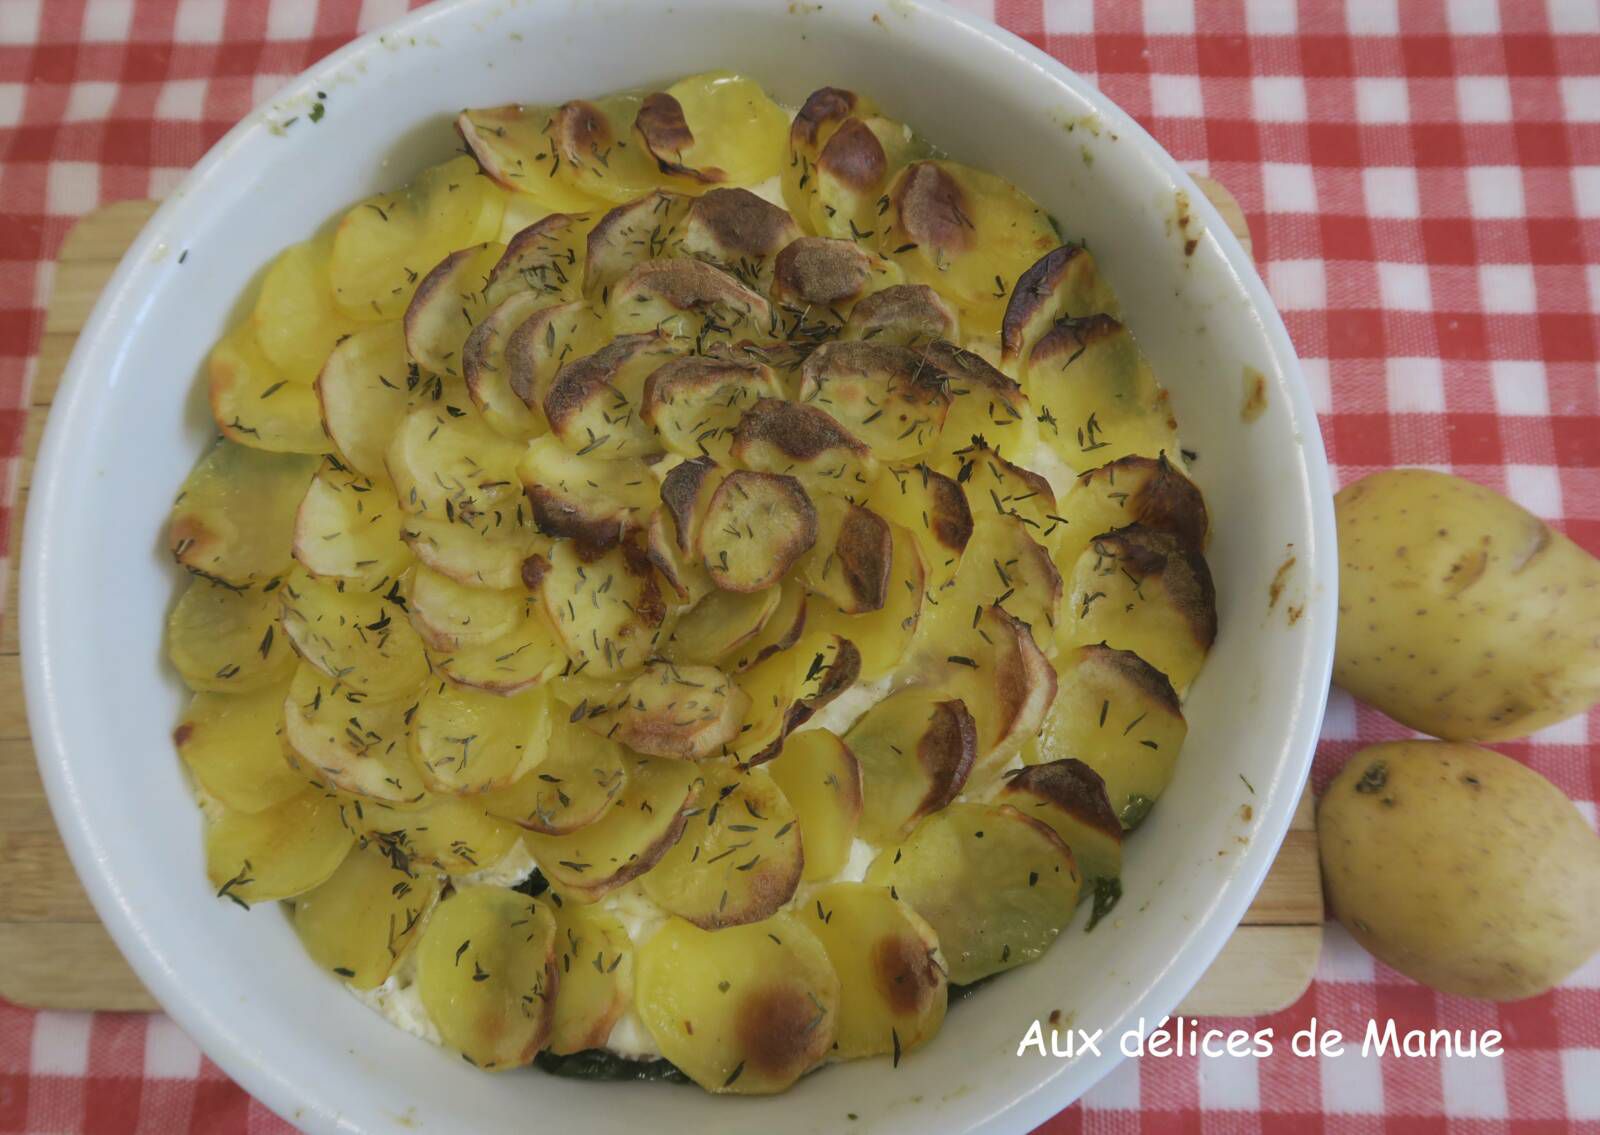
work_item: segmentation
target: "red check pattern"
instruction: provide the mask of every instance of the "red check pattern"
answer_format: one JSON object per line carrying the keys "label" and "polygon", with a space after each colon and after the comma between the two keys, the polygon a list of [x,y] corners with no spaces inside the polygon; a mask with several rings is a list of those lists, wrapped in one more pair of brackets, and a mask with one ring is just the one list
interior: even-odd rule
{"label": "red check pattern", "polygon": [[[964,0],[1075,68],[1143,122],[1183,163],[1230,186],[1248,215],[1258,260],[1302,358],[1339,482],[1402,463],[1448,469],[1503,491],[1597,553],[1600,546],[1600,0],[1300,0]],[[0,505],[9,505],[55,252],[76,215],[115,199],[162,195],[254,102],[349,38],[398,16],[406,0],[87,0],[0,0],[0,453],[7,471]],[[1267,1019],[1205,1023],[1275,1031],[1278,1051],[1266,1059],[1151,1058],[1127,1062],[1043,1132],[1522,1133],[1600,1129],[1600,959],[1545,997],[1501,1007],[1435,994],[1376,964],[1333,925],[1315,985],[1295,1007]],[[276,1133],[288,1127],[233,1085],[163,1016],[37,1013],[0,1003],[0,1132]],[[1292,1056],[1287,1038],[1313,1018],[1358,1039],[1373,1016],[1406,1028],[1501,1029],[1508,1053],[1501,1060]],[[1600,712],[1499,748],[1553,779],[1595,820]],[[1320,788],[1355,748],[1406,732],[1335,691],[1313,777]]]}

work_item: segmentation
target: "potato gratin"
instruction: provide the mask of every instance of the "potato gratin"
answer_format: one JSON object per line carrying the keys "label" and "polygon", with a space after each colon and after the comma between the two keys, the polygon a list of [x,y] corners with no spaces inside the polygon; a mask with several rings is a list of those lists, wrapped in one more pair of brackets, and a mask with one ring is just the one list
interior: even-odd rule
{"label": "potato gratin", "polygon": [[188,476],[171,517],[171,550],[193,576],[170,617],[169,657],[195,695],[174,735],[207,815],[206,851],[213,887],[242,906],[284,899],[310,957],[393,1017],[487,1070],[539,1063],[585,1075],[678,1071],[712,1092],[776,1092],[826,1061],[908,1053],[938,1032],[951,990],[1040,957],[1088,896],[1091,921],[1116,902],[1123,833],[1143,821],[1168,780],[1186,732],[1180,701],[1216,634],[1204,502],[1186,475],[1167,401],[1083,243],[1064,243],[1050,218],[1006,180],[942,157],[859,94],[824,87],[791,118],[750,80],[716,73],[642,95],[467,111],[456,122],[467,152],[350,209],[328,234],[288,249],[267,269],[251,312],[209,357],[209,400],[222,436]]}

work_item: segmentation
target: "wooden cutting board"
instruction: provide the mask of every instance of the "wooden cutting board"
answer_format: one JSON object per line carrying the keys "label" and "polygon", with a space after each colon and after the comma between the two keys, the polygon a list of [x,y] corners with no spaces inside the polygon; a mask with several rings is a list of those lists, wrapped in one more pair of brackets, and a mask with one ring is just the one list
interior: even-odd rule
{"label": "wooden cutting board", "polygon": [[[7,616],[0,627],[0,897],[0,997],[23,1005],[54,1009],[149,1010],[158,1007],[133,974],[96,917],[66,857],[47,806],[37,772],[23,706],[15,619]],[[1220,957],[1183,1004],[1184,1013],[1212,1015],[1249,1015],[1277,1010],[1297,1000],[1310,981],[1321,946],[1323,907],[1310,797],[1302,800],[1283,848],[1258,897]],[[107,206],[82,218],[64,241],[59,254],[31,398],[13,532],[14,545],[29,493],[33,462],[44,421],[75,339],[115,266],[156,207],[153,201],[130,201]],[[1226,190],[1203,179],[1200,184],[1248,249],[1250,237],[1238,205]],[[16,570],[12,570],[6,613],[17,612]]]}

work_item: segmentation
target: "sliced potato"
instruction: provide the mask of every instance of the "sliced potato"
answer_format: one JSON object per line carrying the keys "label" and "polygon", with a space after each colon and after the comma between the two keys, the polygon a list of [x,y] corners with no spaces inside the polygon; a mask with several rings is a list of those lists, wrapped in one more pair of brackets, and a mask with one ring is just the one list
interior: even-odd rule
{"label": "sliced potato", "polygon": [[317,378],[315,390],[325,431],[344,464],[370,478],[387,478],[385,460],[390,440],[410,410],[425,403],[442,403],[454,396],[454,387],[448,388],[438,376],[424,376],[407,355],[402,323],[394,321],[363,327],[334,347]]}
{"label": "sliced potato", "polygon": [[942,699],[937,692],[911,687],[892,694],[869,709],[845,735],[844,741],[860,764],[864,803],[861,820],[861,835],[870,842],[881,845],[901,838],[920,819],[945,807],[961,792],[974,765],[977,752],[977,728],[966,704],[956,699]]}
{"label": "sliced potato", "polygon": [[1062,245],[1045,254],[1017,278],[1007,302],[1001,328],[1002,361],[1008,364],[1018,364],[1027,357],[1035,345],[1057,321],[1063,318],[1081,318],[1102,313],[1116,314],[1116,298],[1097,270],[1092,254],[1083,245]]}
{"label": "sliced potato", "polygon": [[512,372],[508,359],[508,344],[513,331],[549,304],[547,297],[536,291],[519,291],[502,300],[481,318],[462,345],[462,367],[468,394],[490,427],[507,438],[526,441],[546,431],[547,426],[541,410],[530,408],[511,386]]}
{"label": "sliced potato", "polygon": [[287,685],[271,685],[248,693],[228,694],[205,692],[194,695],[173,735],[180,756],[200,787],[230,810],[245,813],[262,811],[302,791],[307,781],[286,762],[279,731]]}
{"label": "sliced potato", "polygon": [[346,820],[358,832],[377,842],[391,857],[408,860],[454,876],[471,874],[496,865],[513,851],[521,836],[519,828],[487,813],[480,799],[430,793],[418,804],[400,807],[346,797]]}
{"label": "sliced potato", "polygon": [[640,458],[660,453],[663,445],[642,413],[647,379],[654,370],[679,353],[667,340],[647,329],[645,333],[619,336],[593,353],[571,362],[554,374],[542,407],[552,433],[579,457]]}
{"label": "sliced potato", "polygon": [[167,656],[191,690],[242,694],[286,681],[294,670],[294,652],[278,629],[279,601],[276,591],[237,591],[198,577],[185,589],[169,616],[167,627]]}
{"label": "sliced potato", "polygon": [[941,339],[956,342],[960,339],[958,314],[935,290],[923,284],[894,284],[876,291],[858,301],[851,310],[841,333],[842,339],[916,347]]}
{"label": "sliced potato", "polygon": [[722,672],[710,666],[678,666],[666,661],[652,661],[605,706],[592,706],[584,721],[587,727],[640,753],[659,757],[694,760],[714,755],[737,736],[749,702],[744,692]]}
{"label": "sliced potato", "polygon": [[1095,887],[1098,899],[1102,883],[1120,878],[1122,859],[1122,827],[1111,805],[1103,778],[1088,765],[1074,758],[1062,758],[1042,764],[1023,767],[1010,772],[996,800],[1050,826],[1071,849],[1084,881]]}
{"label": "sliced potato", "polygon": [[407,597],[410,619],[427,648],[444,653],[488,642],[513,630],[523,617],[528,597],[516,591],[469,586],[425,566],[418,566],[412,573]]}
{"label": "sliced potato", "polygon": [[1061,614],[1062,580],[1047,551],[1034,541],[1024,521],[1012,515],[996,515],[993,511],[975,510],[974,531],[953,581],[928,593],[922,617],[920,637],[924,654],[936,660],[976,657],[984,643],[976,630],[985,608],[998,605],[1030,627],[1039,645],[1052,648],[1059,628],[1068,622]]}
{"label": "sliced potato", "polygon": [[551,170],[552,177],[587,195],[612,203],[632,200],[659,186],[663,179],[652,158],[631,132],[643,99],[636,94],[616,94],[592,101],[573,99],[555,110],[548,132],[550,148],[563,164]]}
{"label": "sliced potato", "polygon": [[1071,757],[1083,762],[1102,778],[1110,804],[1125,830],[1137,826],[1167,786],[1187,731],[1178,697],[1166,677],[1132,652],[1096,644],[1078,647],[1062,656],[1057,696],[1035,739],[1024,744],[1023,759],[1029,764],[1048,763]]}
{"label": "sliced potato", "polygon": [[702,260],[687,258],[646,260],[635,265],[612,287],[607,307],[609,328],[614,336],[654,332],[701,348],[710,343],[750,337],[767,337],[775,329],[769,301],[730,275]]}
{"label": "sliced potato", "polygon": [[586,554],[598,554],[616,546],[628,534],[644,528],[660,497],[657,483],[645,461],[630,458],[609,460],[594,456],[577,456],[552,435],[534,439],[527,448],[516,470],[531,505],[532,518],[544,535],[574,540]]}
{"label": "sliced potato", "polygon": [[533,571],[546,613],[574,665],[592,675],[603,676],[634,671],[654,655],[657,640],[665,615],[665,604],[651,563],[636,542],[623,543],[587,561],[574,541],[558,541],[550,550],[542,566]]}
{"label": "sliced potato", "polygon": [[455,128],[486,176],[502,187],[533,202],[535,213],[582,213],[596,207],[600,200],[571,186],[567,180],[558,177],[561,164],[548,138],[554,122],[554,108],[513,105],[464,111],[455,121]]}
{"label": "sliced potato", "polygon": [[382,984],[414,945],[441,891],[437,877],[414,874],[407,863],[397,863],[373,842],[356,847],[327,881],[301,896],[293,903],[293,926],[304,948],[316,963],[359,990],[371,990]]}
{"label": "sliced potato", "polygon": [[787,798],[798,819],[804,851],[803,880],[813,882],[833,878],[846,866],[862,813],[863,799],[861,767],[851,750],[838,735],[822,727],[797,731],[786,738],[778,755],[764,767]]}
{"label": "sliced potato", "polygon": [[263,353],[286,378],[300,386],[308,386],[316,377],[333,346],[357,327],[336,305],[329,276],[331,240],[320,238],[291,245],[274,260],[265,274],[251,317],[256,339]]}
{"label": "sliced potato", "polygon": [[785,114],[756,82],[731,72],[719,71],[690,76],[644,98],[636,117],[634,131],[663,173],[702,184],[756,185],[777,174],[783,159],[783,141],[787,125]]}
{"label": "sliced potato", "polygon": [[504,504],[482,515],[445,514],[407,516],[400,535],[423,566],[465,587],[505,590],[522,586],[523,566],[529,556],[547,544],[534,527],[530,508],[520,501]]}
{"label": "sliced potato", "polygon": [[549,906],[504,887],[476,884],[457,891],[435,909],[418,943],[417,985],[423,1005],[445,1044],[477,1067],[493,1070],[526,1065],[550,1037],[558,991],[557,923]]}
{"label": "sliced potato", "polygon": [[588,707],[576,708],[570,716],[553,706],[549,715],[549,734],[537,766],[513,783],[482,795],[481,801],[491,814],[514,822],[527,829],[551,835],[567,835],[599,819],[626,783],[625,763],[630,763],[624,748],[576,724]]}
{"label": "sliced potato", "polygon": [[932,594],[944,589],[955,577],[973,532],[974,522],[966,493],[959,482],[924,463],[909,467],[892,467],[873,484],[866,497],[867,506],[893,524],[903,527],[911,533],[922,554],[926,569],[926,589]]}
{"label": "sliced potato", "polygon": [[560,640],[541,609],[531,603],[513,629],[487,641],[468,644],[433,657],[434,666],[455,684],[509,697],[545,681],[572,667]]}
{"label": "sliced potato", "polygon": [[853,614],[845,614],[832,599],[817,595],[807,618],[814,629],[829,630],[855,643],[861,655],[861,679],[870,682],[884,678],[909,656],[916,636],[925,594],[927,574],[922,555],[912,534],[900,525],[891,523],[891,565],[884,605],[875,610]]}
{"label": "sliced potato", "polygon": [[265,810],[249,813],[224,810],[207,824],[205,841],[208,878],[219,896],[245,906],[294,897],[321,885],[336,871],[352,847],[354,836],[343,824],[338,802],[319,788],[309,787]]}
{"label": "sliced potato", "polygon": [[517,231],[506,243],[502,256],[490,271],[484,293],[491,305],[497,305],[513,295],[521,293],[540,300],[538,307],[577,299],[580,295],[584,266],[583,262],[592,218],[582,215],[552,213]]}
{"label": "sliced potato", "polygon": [[406,805],[420,802],[425,794],[422,779],[411,762],[408,743],[411,715],[416,706],[415,689],[400,697],[372,698],[304,663],[298,669],[280,709],[283,715],[283,738],[289,760],[309,776],[343,793],[392,804]]}
{"label": "sliced potato", "polygon": [[816,498],[816,536],[810,551],[798,560],[797,577],[813,594],[826,598],[848,615],[880,610],[887,602],[892,569],[893,537],[888,523],[869,509],[835,496],[825,495]]}
{"label": "sliced potato", "polygon": [[772,587],[811,549],[818,536],[818,513],[807,493],[795,477],[737,469],[725,476],[712,495],[699,534],[700,557],[714,585],[726,591],[752,592]]}
{"label": "sliced potato", "polygon": [[808,490],[853,497],[865,492],[878,473],[878,463],[870,447],[819,406],[797,403],[775,398],[762,398],[747,410],[735,428],[730,451],[732,459],[752,470],[796,476]]}
{"label": "sliced potato", "polygon": [[264,584],[283,575],[291,564],[286,554],[295,522],[295,513],[318,466],[315,457],[271,453],[238,445],[224,438],[217,441],[188,474],[174,504],[168,527],[168,544],[176,560],[189,570],[240,589]]}
{"label": "sliced potato", "polygon": [[633,946],[624,926],[617,918],[596,906],[564,904],[555,912],[557,925],[557,970],[560,976],[553,1024],[547,1048],[558,1055],[604,1047],[615,1023],[631,1003],[633,986]]}
{"label": "sliced potato", "polygon": [[891,174],[918,148],[908,129],[877,114],[872,103],[847,90],[823,88],[810,94],[791,125],[788,162],[781,181],[787,205],[809,230],[825,236],[867,240],[877,236],[882,224],[880,201]]}
{"label": "sliced potato", "polygon": [[407,618],[396,588],[386,595],[339,587],[295,571],[274,594],[281,601],[283,628],[298,654],[324,674],[356,692],[375,698],[404,697],[416,692],[429,669],[420,638]]}
{"label": "sliced potato", "polygon": [[417,286],[403,317],[408,352],[423,370],[459,378],[464,374],[463,346],[471,332],[492,307],[486,292],[490,276],[506,249],[498,243],[482,243],[452,251],[429,270]]}
{"label": "sliced potato", "polygon": [[650,870],[682,836],[689,812],[698,800],[701,780],[697,766],[690,763],[630,755],[624,759],[625,779],[623,788],[598,820],[569,834],[551,835],[531,831],[524,839],[545,875],[559,892],[585,902],[595,901]]}
{"label": "sliced potato", "polygon": [[641,417],[655,430],[667,451],[688,458],[706,456],[726,464],[735,432],[747,410],[762,399],[781,399],[784,393],[772,369],[764,364],[703,356],[687,356],[662,364],[649,375],[644,388]]}
{"label": "sliced potato", "polygon": [[682,226],[690,207],[690,198],[671,192],[656,190],[634,200],[618,205],[603,215],[588,235],[583,282],[584,293],[604,303],[609,300],[610,289],[636,265],[646,260],[677,255],[682,237]]}
{"label": "sliced potato", "polygon": [[841,999],[834,1058],[846,1060],[876,1055],[891,1055],[897,1065],[902,1055],[931,1039],[942,1025],[947,1004],[947,979],[936,933],[907,903],[896,901],[885,887],[842,881],[818,889],[797,913],[822,943],[840,979]]}
{"label": "sliced potato", "polygon": [[247,321],[233,329],[216,344],[207,360],[208,397],[213,418],[224,438],[251,448],[284,453],[313,454],[322,452],[327,446],[313,389],[307,382],[292,381],[269,361],[255,340],[253,327]]}
{"label": "sliced potato", "polygon": [[909,460],[929,451],[935,445],[951,407],[951,396],[940,369],[928,366],[912,349],[874,341],[842,341],[821,345],[804,363],[799,400],[820,406],[869,446],[879,458],[892,461]]}
{"label": "sliced potato", "polygon": [[645,537],[647,552],[651,562],[678,602],[687,605],[697,603],[704,597],[717,590],[703,564],[695,554],[685,552],[678,547],[677,527],[668,508],[664,504],[653,511],[647,524]]}
{"label": "sliced potato", "polygon": [[935,929],[951,982],[964,985],[1039,958],[1071,919],[1078,899],[1081,880],[1071,852],[1052,829],[1008,806],[957,803],[925,819],[901,844],[883,849],[867,871],[866,882],[890,888],[892,896],[908,904]]}
{"label": "sliced potato", "polygon": [[1205,547],[1209,526],[1207,509],[1199,489],[1163,455],[1156,458],[1134,456],[1123,457],[1081,474],[1057,510],[1065,524],[1053,537],[1053,551],[1059,563],[1074,564],[1095,535],[1136,523],[1148,529],[1165,533],[1198,552]]}
{"label": "sliced potato", "polygon": [[774,759],[780,752],[786,737],[809,721],[817,712],[858,681],[860,673],[860,653],[853,643],[827,631],[813,631],[800,638],[791,649],[770,655],[738,674],[738,685],[748,699],[743,726],[739,729],[735,754],[743,764],[753,765]]}
{"label": "sliced potato", "polygon": [[644,892],[663,909],[704,929],[718,929],[755,922],[772,916],[792,898],[800,881],[804,858],[796,813],[783,793],[764,770],[705,765],[701,804],[688,819],[682,837],[640,881]]}
{"label": "sliced potato", "polygon": [[782,1091],[830,1054],[840,1008],[840,981],[821,943],[797,917],[781,913],[767,920],[714,932],[702,930],[682,919],[671,919],[636,951],[635,1001],[640,1014],[665,1057],[710,1092],[762,1094]]}
{"label": "sliced potato", "polygon": [[713,263],[757,291],[766,292],[770,290],[774,260],[785,247],[803,235],[801,229],[786,211],[743,188],[715,188],[694,199],[684,221],[680,248],[684,254]]}
{"label": "sliced potato", "polygon": [[1048,480],[1041,475],[1009,461],[979,435],[968,445],[957,449],[941,463],[965,489],[976,512],[982,516],[1014,517],[1023,524],[1033,540],[1054,550],[1061,520],[1054,492]]}
{"label": "sliced potato", "polygon": [[760,631],[737,648],[729,661],[728,671],[738,673],[776,654],[787,650],[797,642],[805,628],[808,608],[807,594],[804,588],[791,578],[783,581],[778,587],[779,595],[778,604]]}
{"label": "sliced potato", "polygon": [[943,677],[935,684],[948,695],[962,698],[971,710],[977,726],[977,760],[970,783],[974,786],[985,786],[1038,731],[1057,694],[1057,675],[1026,625],[997,604],[983,609],[973,629],[978,638],[967,640],[968,656],[949,655]]}
{"label": "sliced potato", "polygon": [[495,511],[514,508],[522,496],[515,471],[523,448],[492,430],[468,403],[461,406],[445,403],[422,405],[411,411],[397,428],[386,452],[386,465],[403,508],[413,514],[433,516],[470,525]]}
{"label": "sliced potato", "polygon": [[603,325],[601,315],[586,304],[574,301],[541,307],[525,318],[511,331],[506,342],[505,361],[510,389],[540,421],[544,421],[544,403],[556,375],[568,363],[589,355],[604,344]]}
{"label": "sliced potato", "polygon": [[499,696],[435,680],[424,689],[411,714],[411,753],[430,792],[472,796],[507,787],[534,769],[546,755],[550,733],[551,700],[545,689],[537,688],[512,696]]}
{"label": "sliced potato", "polygon": [[715,664],[758,635],[778,608],[782,599],[782,588],[772,587],[765,590],[745,593],[715,590],[703,598],[677,620],[662,648],[662,655],[670,661],[681,664]]}
{"label": "sliced potato", "polygon": [[414,558],[410,549],[401,539],[402,511],[388,481],[373,481],[334,462],[325,462],[306,491],[294,519],[292,550],[294,558],[315,578],[340,581],[362,590],[378,589],[404,572]]}
{"label": "sliced potato", "polygon": [[985,439],[991,439],[994,447],[1021,454],[1032,453],[1039,443],[1039,418],[1022,387],[981,354],[938,339],[917,349],[925,367],[943,374],[952,402],[940,438],[940,448],[946,452],[957,450]]}
{"label": "sliced potato", "polygon": [[844,325],[853,306],[873,292],[900,284],[902,278],[898,266],[860,247],[854,240],[806,236],[790,241],[774,260],[771,288],[772,299],[784,309],[786,321],[791,320],[784,338],[804,339],[807,331],[820,337],[820,328],[839,329]]}
{"label": "sliced potato", "polygon": [[[815,197],[815,167],[822,147],[843,122],[859,109],[865,114],[871,112],[872,104],[852,91],[839,88],[825,87],[812,92],[802,105],[791,124],[788,141],[788,159],[781,175],[784,200],[790,212],[810,231],[819,231],[817,214],[822,210],[812,208]],[[840,235],[827,230],[823,235]]]}

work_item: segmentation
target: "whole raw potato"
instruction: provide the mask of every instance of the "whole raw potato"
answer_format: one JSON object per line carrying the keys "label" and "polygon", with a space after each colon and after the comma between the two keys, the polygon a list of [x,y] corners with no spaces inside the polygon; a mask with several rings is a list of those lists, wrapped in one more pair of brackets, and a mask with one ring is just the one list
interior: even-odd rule
{"label": "whole raw potato", "polygon": [[1444,739],[1483,741],[1517,738],[1582,711],[1600,698],[1600,560],[1498,493],[1456,477],[1417,468],[1375,473],[1344,488],[1335,498],[1340,564],[1340,608],[1333,678],[1341,687],[1405,725]]}
{"label": "whole raw potato", "polygon": [[1432,741],[1381,743],[1356,753],[1329,786],[1320,803],[1318,821],[1322,870],[1333,913],[1362,945],[1393,968],[1438,990],[1496,1000],[1530,998],[1558,983],[1600,948],[1600,841],[1565,795],[1547,780],[1508,757],[1471,745]]}

